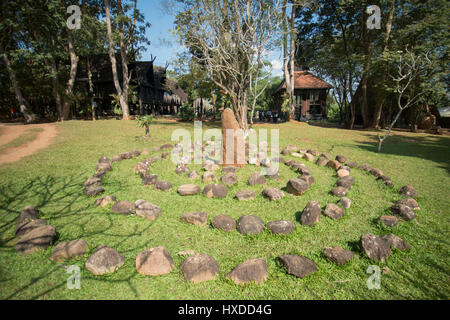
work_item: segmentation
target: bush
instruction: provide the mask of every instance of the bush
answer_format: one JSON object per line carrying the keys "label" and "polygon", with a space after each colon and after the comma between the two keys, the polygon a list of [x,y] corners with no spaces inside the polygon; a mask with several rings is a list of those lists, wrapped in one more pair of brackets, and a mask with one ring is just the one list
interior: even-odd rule
{"label": "bush", "polygon": [[179,111],[178,115],[182,120],[183,121],[193,121],[195,115],[193,106],[187,102],[181,106]]}

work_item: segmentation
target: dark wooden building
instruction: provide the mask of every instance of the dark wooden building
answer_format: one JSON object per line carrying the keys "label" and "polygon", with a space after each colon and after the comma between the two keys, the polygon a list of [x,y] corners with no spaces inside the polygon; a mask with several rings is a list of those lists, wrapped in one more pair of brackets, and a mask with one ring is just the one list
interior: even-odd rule
{"label": "dark wooden building", "polygon": [[[169,114],[173,114],[177,112],[178,107],[182,105],[186,100],[187,96],[174,80],[168,81],[166,74],[166,68],[153,65],[153,61],[137,61],[128,64],[130,79],[130,85],[137,92],[138,100],[136,104],[130,103],[130,114],[146,114],[150,113]],[[111,63],[108,55],[99,55],[92,58],[90,63],[94,90],[94,97],[98,107],[103,113],[109,113],[113,110],[111,104],[112,100],[111,95],[116,94],[116,90],[114,86]],[[77,81],[88,83],[87,70],[87,65],[80,67],[78,74]],[[120,57],[117,57],[117,69],[119,81],[122,84],[122,67],[120,61]]]}
{"label": "dark wooden building", "polygon": [[[295,114],[295,120],[303,121],[312,120],[319,120],[327,118],[327,107],[326,102],[329,89],[333,88],[333,86],[309,72],[309,71],[302,70],[304,71],[296,70],[294,74],[294,78]],[[283,96],[286,91],[286,84],[284,80],[283,81],[273,94],[275,99],[275,109],[279,112],[281,112],[281,108],[283,101]]]}

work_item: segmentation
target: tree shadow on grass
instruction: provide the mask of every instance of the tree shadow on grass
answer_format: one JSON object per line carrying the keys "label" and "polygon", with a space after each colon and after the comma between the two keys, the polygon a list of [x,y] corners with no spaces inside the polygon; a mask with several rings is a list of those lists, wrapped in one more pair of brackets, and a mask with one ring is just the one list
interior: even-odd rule
{"label": "tree shadow on grass", "polygon": [[[83,188],[84,177],[81,175],[58,178],[53,176],[38,177],[29,182],[21,184],[11,181],[0,186],[0,248],[6,255],[19,255],[15,250],[14,245],[17,240],[15,236],[15,229],[18,217],[25,206],[33,205],[40,210],[40,218],[47,219],[48,224],[55,226],[56,230],[72,229],[76,227],[76,235],[67,235],[65,241],[77,239],[85,239],[88,243],[91,254],[100,242],[118,250],[120,254],[128,255],[145,250],[150,246],[153,237],[148,237],[150,229],[154,223],[143,219],[141,223],[135,225],[128,230],[122,230],[114,229],[114,221],[122,218],[94,205],[94,200],[104,195],[88,198],[83,193]],[[38,299],[53,291],[65,287],[66,279],[56,284],[44,284],[39,280],[44,280],[54,276],[59,276],[63,265],[56,263],[43,264],[40,274],[31,276],[29,281],[14,289],[14,291],[4,298],[11,299],[36,286],[43,287],[38,294],[28,297],[32,299]],[[121,282],[126,283],[137,299],[139,297],[138,293],[131,280],[139,274],[134,269],[125,276],[94,276],[89,274],[89,279],[108,283]],[[80,263],[80,258],[84,263],[87,258],[82,257],[63,262],[67,265]],[[47,259],[51,251],[58,243],[57,239],[44,254]],[[14,274],[7,278],[1,277],[1,281],[6,286],[10,280],[14,280]],[[107,237],[107,241],[99,240],[97,236]],[[102,226],[91,228],[100,222]],[[142,219],[138,216],[131,219]],[[130,217],[123,217],[123,219],[130,219]]]}
{"label": "tree shadow on grass", "polygon": [[[432,161],[438,163],[440,167],[446,169],[450,174],[450,138],[438,136],[411,136],[395,135],[393,136],[389,136],[382,146],[381,153],[382,154],[396,155],[419,158]],[[376,153],[378,146],[378,138],[374,135],[368,134],[364,134],[368,141],[357,144],[356,147],[373,153]]]}

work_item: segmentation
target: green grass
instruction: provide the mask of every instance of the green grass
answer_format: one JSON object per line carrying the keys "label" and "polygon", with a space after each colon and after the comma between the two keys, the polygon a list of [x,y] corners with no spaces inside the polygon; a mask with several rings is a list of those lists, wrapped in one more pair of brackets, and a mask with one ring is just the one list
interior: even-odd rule
{"label": "green grass", "polygon": [[0,153],[2,153],[12,148],[16,148],[26,144],[36,139],[37,135],[44,130],[41,128],[32,128],[27,130],[24,134],[18,137],[12,141],[0,147]]}
{"label": "green grass", "polygon": [[[338,222],[322,216],[320,223],[312,227],[304,227],[296,220],[308,201],[317,199],[322,206],[339,199],[329,193],[337,179],[333,170],[308,163],[316,182],[303,196],[295,197],[288,194],[280,201],[270,202],[261,196],[262,186],[248,186],[246,180],[257,168],[250,166],[238,171],[239,183],[230,188],[227,199],[209,199],[202,195],[182,197],[175,193],[176,187],[190,182],[185,175],[178,176],[170,159],[155,163],[150,171],[171,182],[175,190],[165,193],[141,184],[140,178],[132,170],[138,161],[155,154],[113,164],[113,170],[104,179],[105,195],[114,195],[120,200],[144,199],[160,206],[164,212],[156,221],[150,222],[139,217],[116,215],[93,204],[95,199],[83,195],[83,183],[94,171],[96,162],[101,155],[111,157],[121,152],[157,146],[169,142],[173,130],[181,127],[193,131],[193,125],[158,121],[150,127],[150,138],[142,138],[143,130],[135,127],[135,123],[112,120],[95,122],[73,121],[58,125],[59,135],[50,147],[18,162],[0,167],[0,298],[5,299],[448,299],[450,295],[448,230],[450,201],[450,141],[448,137],[396,132],[383,144],[383,154],[376,154],[376,133],[323,128],[295,123],[259,126],[255,128],[280,128],[280,147],[290,144],[336,155],[343,154],[351,161],[366,162],[382,170],[393,179],[396,188],[388,188],[368,174],[357,169],[352,171],[356,183],[348,195],[353,201],[352,209]],[[88,255],[60,264],[48,260],[54,245],[46,251],[24,256],[17,254],[14,248],[15,223],[22,209],[29,205],[38,206],[43,217],[58,230],[58,242],[82,238],[88,242],[91,253],[98,245],[105,244],[115,248],[125,257],[125,264],[112,275],[95,276],[83,267]],[[184,224],[180,220],[181,213],[201,210],[208,212],[209,222],[215,215],[226,214],[238,219],[241,215],[256,214],[266,222],[281,219],[296,221],[296,231],[285,238],[266,231],[258,236],[244,236],[237,232],[226,233],[210,228]],[[217,280],[191,285],[185,281],[179,267],[183,259],[176,253],[188,249],[213,256],[221,266]],[[382,235],[393,232],[414,247],[408,252],[394,251],[386,263],[374,263],[360,252],[359,240],[362,233]],[[396,189],[408,183],[419,191],[418,201],[421,208],[415,221],[401,222],[395,230],[382,226],[377,221],[380,216],[389,212],[390,203],[401,198]],[[175,270],[168,275],[148,278],[136,272],[135,259],[139,252],[153,246],[165,246],[175,260]],[[264,258],[268,262],[269,278],[263,285],[238,286],[226,278],[226,274],[243,261],[258,257]],[[304,255],[318,264],[318,272],[303,279],[288,275],[276,259],[280,255],[290,253]],[[343,268],[333,264],[322,255],[323,247],[337,245],[353,251],[356,257]],[[75,264],[82,268],[81,290],[68,290],[65,283],[69,275],[63,267]],[[378,264],[383,271],[380,290],[369,290],[366,285],[368,265]],[[298,176],[282,164],[280,182],[268,180],[268,186],[284,187],[289,178]],[[240,202],[232,197],[240,188],[258,191],[254,201]],[[190,169],[199,170],[200,166],[191,164]],[[199,187],[206,185],[197,180]]]}

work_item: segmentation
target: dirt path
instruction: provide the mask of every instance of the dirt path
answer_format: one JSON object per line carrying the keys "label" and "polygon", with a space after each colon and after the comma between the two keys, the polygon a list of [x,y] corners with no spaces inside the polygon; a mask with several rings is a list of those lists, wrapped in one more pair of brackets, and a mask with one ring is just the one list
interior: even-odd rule
{"label": "dirt path", "polygon": [[26,133],[29,129],[36,128],[42,128],[44,131],[39,132],[34,140],[18,147],[6,149],[4,153],[0,154],[0,165],[17,161],[24,157],[31,155],[40,150],[48,146],[57,134],[57,129],[55,124],[40,124],[26,125],[18,124],[10,125],[0,124],[0,146],[5,145]]}

